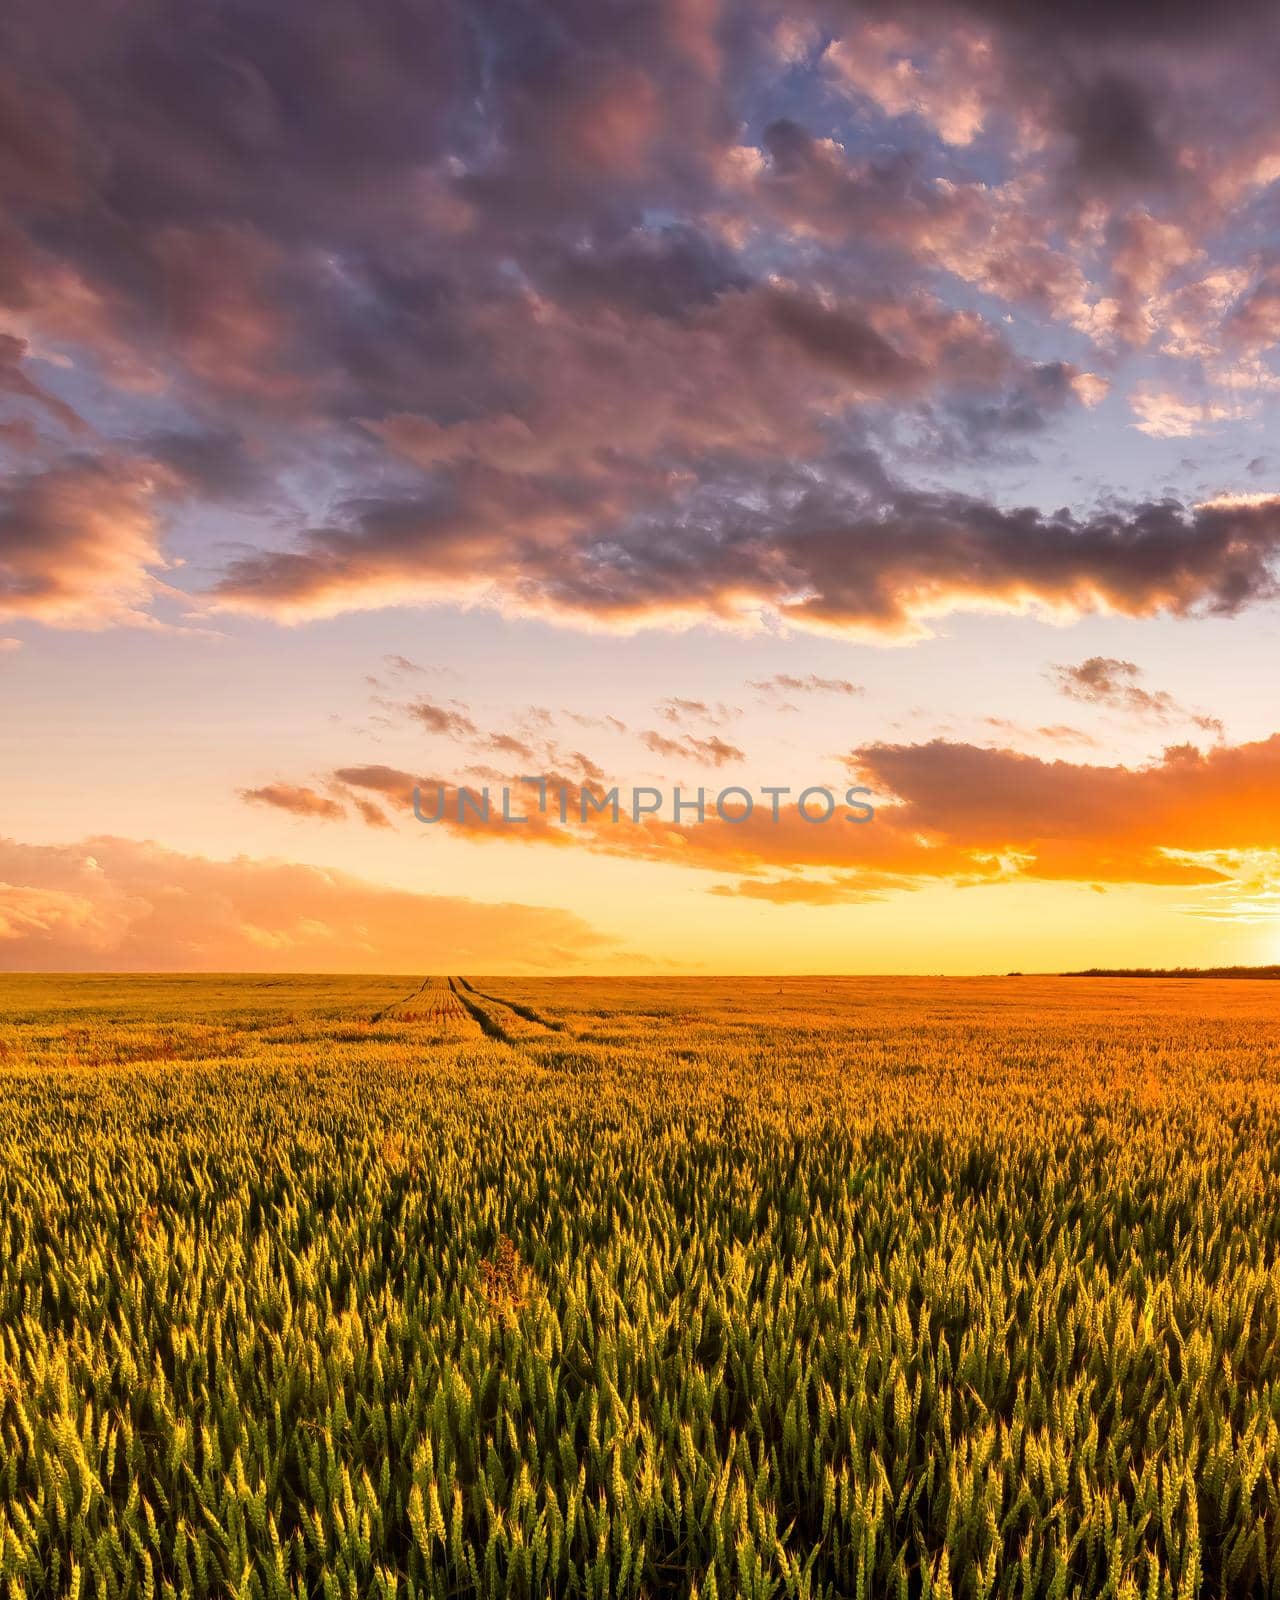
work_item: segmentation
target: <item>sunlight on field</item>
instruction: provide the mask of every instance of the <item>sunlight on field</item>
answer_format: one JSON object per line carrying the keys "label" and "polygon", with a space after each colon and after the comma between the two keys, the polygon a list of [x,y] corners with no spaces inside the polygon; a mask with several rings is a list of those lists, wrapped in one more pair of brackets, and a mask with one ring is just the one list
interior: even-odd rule
{"label": "sunlight on field", "polygon": [[1252,982],[1011,979],[533,980],[470,978],[0,978],[0,1573],[11,1596],[942,1596],[1267,1594],[1280,1588],[1280,1091],[1275,1045],[1280,987]]}

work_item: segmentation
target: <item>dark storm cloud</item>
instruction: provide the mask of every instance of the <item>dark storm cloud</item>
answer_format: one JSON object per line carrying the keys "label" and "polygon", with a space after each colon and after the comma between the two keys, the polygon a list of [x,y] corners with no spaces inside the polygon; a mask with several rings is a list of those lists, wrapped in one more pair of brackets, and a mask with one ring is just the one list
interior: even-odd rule
{"label": "dark storm cloud", "polygon": [[0,480],[0,619],[27,618],[59,625],[93,627],[140,617],[155,590],[155,570],[162,567],[155,499],[158,486],[154,474],[139,462],[76,455],[62,457],[42,469],[20,471]]}

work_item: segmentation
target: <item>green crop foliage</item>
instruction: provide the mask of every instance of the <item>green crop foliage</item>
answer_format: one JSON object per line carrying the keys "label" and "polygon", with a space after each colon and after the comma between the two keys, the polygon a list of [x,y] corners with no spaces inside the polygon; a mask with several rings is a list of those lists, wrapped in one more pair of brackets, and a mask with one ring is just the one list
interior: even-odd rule
{"label": "green crop foliage", "polygon": [[233,978],[0,980],[0,1595],[452,1600],[456,1597],[1065,1597],[1166,1600],[1280,1593],[1280,1085],[1273,985],[1145,980],[431,981]]}

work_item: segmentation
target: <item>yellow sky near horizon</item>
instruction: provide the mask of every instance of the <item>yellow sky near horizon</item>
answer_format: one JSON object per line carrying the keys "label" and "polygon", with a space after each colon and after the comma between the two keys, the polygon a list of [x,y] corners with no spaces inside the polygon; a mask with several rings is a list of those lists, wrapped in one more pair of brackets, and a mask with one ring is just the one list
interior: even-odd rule
{"label": "yellow sky near horizon", "polygon": [[[1214,653],[1219,684],[1250,670],[1249,645],[1215,624],[1088,624],[1048,630],[1031,620],[959,624],[936,642],[902,651],[775,638],[689,634],[592,645],[608,671],[574,682],[571,640],[544,628],[525,663],[457,649],[456,638],[504,637],[500,622],[442,616],[432,664],[412,613],[328,627],[329,648],[300,659],[297,637],[254,627],[215,641],[160,635],[95,635],[58,650],[37,635],[0,667],[15,692],[3,729],[0,966],[405,971],[442,965],[479,971],[918,972],[1053,971],[1093,965],[1226,965],[1279,959],[1268,840],[1276,770],[1268,759],[1254,775],[1216,768],[1222,754],[1269,749],[1254,702],[1232,704],[1220,732],[1194,725],[1206,701],[1187,643]],[[642,785],[747,789],[776,785],[828,784],[839,798],[852,779],[850,752],[888,746],[901,758],[942,745],[946,759],[1017,756],[1035,765],[1045,789],[1009,815],[1008,772],[959,780],[946,766],[921,791],[932,845],[921,853],[898,824],[900,798],[877,784],[877,818],[862,829],[843,822],[730,830],[714,821],[648,836],[606,823],[534,840],[422,826],[386,772],[494,788],[520,772],[569,772],[581,756],[624,796]],[[1176,768],[1161,805],[1172,803],[1170,847],[1203,849],[1195,815],[1263,788],[1253,857],[1237,852],[1204,881],[1128,882],[1162,866],[1104,862],[1133,830],[1135,802],[1113,794],[1075,847],[1071,808],[1088,809],[1090,774],[1154,774],[1165,746],[1192,738],[1207,798],[1182,806],[1188,782]],[[1136,636],[1165,652],[1160,715],[1066,694],[1054,667],[1087,648],[1131,651]],[[1069,851],[1059,879],[1038,878],[1035,854]],[[1235,848],[1244,840],[1223,816],[1209,830]],[[496,737],[522,741],[530,757],[488,747]],[[992,863],[991,826],[1008,832],[1004,855]],[[712,739],[739,752],[714,765]],[[993,641],[1001,647],[995,669],[980,670]],[[1047,820],[1054,796],[1063,796],[1065,819]],[[779,675],[805,682],[805,688],[777,689]],[[447,721],[428,727],[423,705]]]}
{"label": "yellow sky near horizon", "polygon": [[[623,10],[541,0],[511,7],[344,7],[320,30],[307,6],[139,9],[68,0],[7,35],[0,204],[0,967],[919,973],[1267,962],[1280,958],[1280,731],[1272,688],[1280,638],[1280,272],[1265,242],[1280,182],[1279,14],[1216,17],[1212,49],[1186,8],[1048,8],[1026,18],[982,0],[944,0],[894,16],[855,4],[638,0]],[[874,822],[541,822],[520,833],[414,821],[415,783],[502,787],[525,772],[589,790],[868,787]]]}

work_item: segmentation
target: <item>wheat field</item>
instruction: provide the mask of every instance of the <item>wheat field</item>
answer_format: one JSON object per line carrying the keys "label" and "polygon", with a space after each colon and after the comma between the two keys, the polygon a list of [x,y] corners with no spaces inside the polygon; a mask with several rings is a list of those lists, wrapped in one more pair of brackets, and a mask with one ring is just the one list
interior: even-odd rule
{"label": "wheat field", "polygon": [[0,1578],[4,1596],[324,1597],[925,1596],[1170,1597],[1280,1594],[1280,1093],[1274,984],[1147,980],[620,980],[224,977],[0,979]]}

